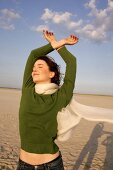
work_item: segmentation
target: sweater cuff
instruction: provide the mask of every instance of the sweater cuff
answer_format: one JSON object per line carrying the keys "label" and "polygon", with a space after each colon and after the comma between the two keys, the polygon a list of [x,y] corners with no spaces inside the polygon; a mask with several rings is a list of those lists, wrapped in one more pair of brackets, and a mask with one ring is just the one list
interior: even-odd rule
{"label": "sweater cuff", "polygon": [[47,44],[48,48],[49,48],[53,50],[56,50],[52,47],[51,43],[49,43]]}
{"label": "sweater cuff", "polygon": [[58,50],[56,51],[60,54],[64,53],[64,52],[68,49],[64,46],[62,47]]}

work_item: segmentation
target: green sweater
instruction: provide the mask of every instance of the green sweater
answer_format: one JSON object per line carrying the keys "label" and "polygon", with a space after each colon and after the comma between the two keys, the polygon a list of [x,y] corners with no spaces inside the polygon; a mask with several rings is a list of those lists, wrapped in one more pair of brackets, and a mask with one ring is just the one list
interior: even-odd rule
{"label": "green sweater", "polygon": [[34,63],[35,63],[39,56],[46,55],[54,50],[50,43],[48,43],[48,44],[39,48],[32,50],[29,56],[26,64],[24,73],[21,98],[19,110],[19,129],[21,145],[21,148],[26,151],[32,153],[42,154],[45,153],[52,153],[50,154],[56,153],[59,149],[60,148],[56,145],[55,140],[57,136],[57,114],[62,108],[67,106],[72,98],[76,75],[76,67],[77,69],[76,59],[66,48],[65,46],[58,50],[58,52],[66,64],[66,71],[63,84],[55,93],[51,94],[39,94],[35,92],[35,83],[34,83],[31,75]]}

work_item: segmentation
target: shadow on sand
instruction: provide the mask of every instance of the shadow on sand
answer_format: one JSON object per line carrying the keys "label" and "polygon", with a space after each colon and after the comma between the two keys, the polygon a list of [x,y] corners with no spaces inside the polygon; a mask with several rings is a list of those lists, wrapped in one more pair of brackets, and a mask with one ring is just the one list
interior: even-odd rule
{"label": "shadow on sand", "polygon": [[104,123],[100,122],[102,123],[98,123],[94,128],[90,137],[90,138],[82,150],[73,168],[73,170],[79,170],[81,164],[83,163],[84,159],[86,159],[85,163],[84,168],[83,170],[90,170],[90,168],[91,168],[94,157],[98,148],[98,140],[102,135],[107,134],[107,138],[102,142],[103,143],[101,144],[106,146],[106,156],[104,162],[104,166],[103,164],[102,170],[112,170],[113,168],[113,162],[112,164],[113,156],[113,133],[109,132],[103,130],[104,126]]}

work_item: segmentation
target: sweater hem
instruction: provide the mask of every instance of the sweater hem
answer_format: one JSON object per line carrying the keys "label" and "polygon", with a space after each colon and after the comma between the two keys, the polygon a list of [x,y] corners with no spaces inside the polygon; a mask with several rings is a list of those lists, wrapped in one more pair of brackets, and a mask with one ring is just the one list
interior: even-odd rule
{"label": "sweater hem", "polygon": [[40,154],[44,154],[48,153],[53,154],[57,152],[58,152],[59,148],[56,144],[57,143],[52,142],[54,143],[27,143],[21,142],[21,149],[22,149],[27,152]]}

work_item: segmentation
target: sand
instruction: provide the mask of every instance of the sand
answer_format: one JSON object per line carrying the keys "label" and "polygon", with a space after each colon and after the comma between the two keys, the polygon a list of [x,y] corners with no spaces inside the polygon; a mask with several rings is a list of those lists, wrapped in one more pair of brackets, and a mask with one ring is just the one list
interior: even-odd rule
{"label": "sand", "polygon": [[[64,142],[60,142],[56,141],[59,147],[62,154],[63,162],[64,162],[65,170],[113,170],[113,124],[109,123],[101,122],[93,122],[82,119],[75,129],[72,137],[68,141]],[[21,90],[11,89],[0,88],[0,170],[16,170],[16,168],[19,156],[20,142],[18,124],[18,115],[19,105],[21,94]],[[113,96],[105,96],[78,94],[74,94],[76,99],[79,103],[92,106],[96,106],[106,108],[113,108]]]}

